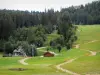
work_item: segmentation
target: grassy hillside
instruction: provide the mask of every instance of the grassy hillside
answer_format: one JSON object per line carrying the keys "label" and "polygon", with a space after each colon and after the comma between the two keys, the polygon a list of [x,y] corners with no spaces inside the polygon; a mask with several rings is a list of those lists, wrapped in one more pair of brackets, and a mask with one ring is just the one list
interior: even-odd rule
{"label": "grassy hillside", "polygon": [[80,48],[83,49],[89,50],[93,51],[100,52],[100,41],[96,41],[96,42],[86,44],[80,45]]}
{"label": "grassy hillside", "polygon": [[81,25],[79,27],[78,25],[77,36],[78,34],[78,39],[76,43],[77,43],[81,44],[86,43],[93,40],[100,40],[100,25],[83,25],[85,26]]}
{"label": "grassy hillside", "polygon": [[[99,52],[100,50],[100,26],[98,25],[93,25],[89,26],[91,25],[81,26],[82,25],[78,26],[77,34],[78,36],[78,40],[75,42],[78,44],[80,44],[80,49],[85,49]],[[89,43],[87,43],[92,41],[96,41],[95,42]]]}
{"label": "grassy hillside", "polygon": [[97,73],[99,75],[100,73],[100,55],[95,55],[97,56],[87,56],[89,57],[85,56],[80,58],[74,61],[73,62],[66,65],[62,66],[63,68],[68,69],[74,72],[81,74],[81,75],[90,74],[96,75]]}
{"label": "grassy hillside", "polygon": [[[73,62],[62,66],[63,68],[68,69],[72,71],[83,75],[86,74],[91,74],[95,75],[98,74],[99,75],[100,73],[100,26],[95,25],[91,26],[87,25],[89,26],[77,26],[79,27],[77,33],[78,37],[79,37],[77,41],[76,40],[76,44],[79,44],[80,45],[79,49],[80,47],[80,50],[85,50],[85,51],[89,50],[97,52],[97,55],[95,56],[85,56],[81,57],[78,59],[74,61]],[[91,42],[91,41],[95,40],[97,40],[95,42]],[[91,43],[88,43],[89,42]]]}

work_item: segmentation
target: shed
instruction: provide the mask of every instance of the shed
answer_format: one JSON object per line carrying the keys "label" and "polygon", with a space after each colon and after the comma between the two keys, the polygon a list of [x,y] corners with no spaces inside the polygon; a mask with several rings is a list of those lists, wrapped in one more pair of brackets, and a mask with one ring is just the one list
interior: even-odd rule
{"label": "shed", "polygon": [[22,55],[20,50],[15,49],[13,52],[13,55],[16,56],[21,56]]}
{"label": "shed", "polygon": [[44,57],[54,57],[54,54],[50,52],[46,52],[42,55],[44,55]]}
{"label": "shed", "polygon": [[20,45],[19,48],[14,50],[13,52],[13,56],[26,56],[26,54]]}

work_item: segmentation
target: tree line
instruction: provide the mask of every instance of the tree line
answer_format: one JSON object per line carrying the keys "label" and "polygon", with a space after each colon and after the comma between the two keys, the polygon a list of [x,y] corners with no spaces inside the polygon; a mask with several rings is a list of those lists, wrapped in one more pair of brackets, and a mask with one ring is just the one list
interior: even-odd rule
{"label": "tree line", "polygon": [[95,24],[100,24],[100,1],[98,0],[99,1],[94,1],[91,3],[90,3],[84,5],[76,6],[72,6],[68,8],[62,8],[61,10],[62,12],[67,11],[70,13],[71,19],[73,24],[84,24],[82,25],[90,24],[88,25],[92,24],[90,25]]}
{"label": "tree line", "polygon": [[52,9],[49,10],[44,12],[40,12],[30,11],[32,12],[26,11],[22,11],[16,10],[18,11],[13,10],[9,10],[3,9],[5,10],[0,10],[0,38],[6,38],[4,39],[8,38],[9,34],[10,34],[11,30],[18,28],[27,27],[34,26],[42,24],[44,26],[48,33],[51,33],[53,31],[54,27],[53,25],[57,25],[57,13],[59,12],[54,12],[54,10]]}
{"label": "tree line", "polygon": [[72,24],[85,24],[83,25],[90,24],[100,24],[100,1],[94,1],[94,2],[86,4],[85,6],[83,5],[77,6],[73,6],[66,8],[62,8],[61,11],[54,11],[54,9],[45,10],[44,12],[33,11],[29,12],[29,11],[9,10],[3,9],[5,10],[0,10],[0,38],[5,38],[10,35],[11,30],[17,28],[28,27],[42,24],[46,28],[48,33],[51,33],[55,27],[55,26],[57,27],[58,26],[58,22],[59,16],[60,14],[66,11],[68,12],[72,21]]}

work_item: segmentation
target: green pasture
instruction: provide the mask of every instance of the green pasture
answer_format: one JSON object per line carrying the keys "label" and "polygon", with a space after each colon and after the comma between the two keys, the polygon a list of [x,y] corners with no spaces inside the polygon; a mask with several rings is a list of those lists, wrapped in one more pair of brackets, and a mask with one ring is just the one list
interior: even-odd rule
{"label": "green pasture", "polygon": [[80,48],[83,49],[89,50],[93,51],[100,52],[100,41],[96,41],[96,42],[86,44],[80,45]]}
{"label": "green pasture", "polygon": [[93,40],[100,40],[100,25],[86,25],[82,26],[84,25],[79,25],[77,31],[78,41],[77,39],[76,43],[81,44],[86,43]]}
{"label": "green pasture", "polygon": [[95,74],[100,74],[100,55],[95,55],[97,56],[86,56],[79,58],[71,63],[61,66],[64,68],[72,71],[78,73],[82,75],[90,74],[97,75]]}

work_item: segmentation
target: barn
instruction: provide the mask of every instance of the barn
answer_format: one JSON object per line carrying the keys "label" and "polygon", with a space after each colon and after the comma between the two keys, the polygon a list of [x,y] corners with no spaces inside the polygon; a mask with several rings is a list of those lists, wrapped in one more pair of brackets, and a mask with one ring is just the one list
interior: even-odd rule
{"label": "barn", "polygon": [[44,55],[44,57],[54,57],[54,54],[50,52],[46,52],[42,55]]}

